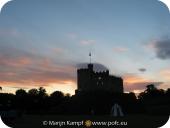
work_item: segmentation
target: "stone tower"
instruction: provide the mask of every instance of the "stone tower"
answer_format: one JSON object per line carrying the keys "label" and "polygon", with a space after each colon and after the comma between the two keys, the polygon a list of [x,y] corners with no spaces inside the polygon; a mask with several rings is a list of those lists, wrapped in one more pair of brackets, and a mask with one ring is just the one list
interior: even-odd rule
{"label": "stone tower", "polygon": [[109,70],[97,72],[96,73],[93,69],[94,64],[90,63],[87,68],[78,69],[77,72],[77,80],[78,90],[77,88],[76,93],[83,92],[93,91],[98,90],[104,90],[109,92],[118,93],[123,93],[123,79],[121,77],[117,77],[112,75],[109,75]]}

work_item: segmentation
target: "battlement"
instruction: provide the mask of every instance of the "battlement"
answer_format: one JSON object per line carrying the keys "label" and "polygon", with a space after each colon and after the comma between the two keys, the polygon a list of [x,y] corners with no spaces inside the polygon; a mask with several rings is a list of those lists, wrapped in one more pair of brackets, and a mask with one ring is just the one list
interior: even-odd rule
{"label": "battlement", "polygon": [[99,90],[105,90],[111,92],[119,93],[123,93],[123,79],[120,77],[115,76],[111,75],[109,75],[109,70],[101,71],[94,71],[93,68],[93,64],[88,64],[88,68],[78,69],[77,72],[77,81],[78,87],[77,91],[84,91]]}
{"label": "battlement", "polygon": [[107,70],[105,71],[94,71],[94,74],[99,75],[109,75],[109,71]]}
{"label": "battlement", "polygon": [[115,79],[119,79],[123,80],[122,77],[118,76],[110,75],[110,77],[114,79],[115,77]]}

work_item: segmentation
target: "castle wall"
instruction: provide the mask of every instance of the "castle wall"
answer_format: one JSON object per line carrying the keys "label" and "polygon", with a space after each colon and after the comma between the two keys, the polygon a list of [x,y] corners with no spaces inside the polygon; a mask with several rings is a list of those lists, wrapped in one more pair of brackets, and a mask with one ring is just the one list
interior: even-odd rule
{"label": "castle wall", "polygon": [[108,89],[111,90],[116,93],[123,93],[123,79],[118,77],[113,76],[109,76],[109,78]]}
{"label": "castle wall", "polygon": [[78,75],[77,76],[78,80],[77,78],[78,82],[78,90],[85,90],[87,88],[91,88],[89,87],[90,85],[90,74],[89,70],[85,69],[81,69],[80,70],[79,69],[77,73]]}
{"label": "castle wall", "polygon": [[123,93],[123,79],[118,77],[112,76],[109,75],[109,71],[107,70],[108,71],[98,72],[94,72],[93,69],[93,65],[91,64],[89,64],[87,69],[81,69],[77,70],[77,75],[78,91],[89,91],[101,89],[99,90],[105,90],[111,92],[119,93]]}

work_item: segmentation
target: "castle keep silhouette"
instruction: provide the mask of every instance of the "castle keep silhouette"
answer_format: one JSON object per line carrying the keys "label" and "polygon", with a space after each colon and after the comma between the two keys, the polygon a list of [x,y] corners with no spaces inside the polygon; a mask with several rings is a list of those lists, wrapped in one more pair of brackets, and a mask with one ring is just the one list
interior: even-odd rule
{"label": "castle keep silhouette", "polygon": [[107,91],[113,93],[123,93],[123,79],[121,77],[117,77],[112,75],[109,75],[109,70],[99,72],[95,72],[93,69],[93,64],[89,63],[91,64],[88,64],[88,68],[83,69],[83,68],[77,70],[77,80],[78,90],[77,88],[76,93],[86,92],[100,90]]}

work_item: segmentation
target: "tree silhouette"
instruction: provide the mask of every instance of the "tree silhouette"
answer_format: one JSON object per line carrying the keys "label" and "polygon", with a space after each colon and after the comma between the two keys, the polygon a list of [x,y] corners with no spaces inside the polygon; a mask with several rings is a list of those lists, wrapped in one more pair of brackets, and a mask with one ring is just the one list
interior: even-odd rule
{"label": "tree silhouette", "polygon": [[21,89],[20,89],[15,92],[15,93],[17,97],[24,97],[28,94],[27,93],[25,90]]}
{"label": "tree silhouette", "polygon": [[136,100],[136,96],[134,92],[130,92],[129,95],[130,99],[134,101]]}
{"label": "tree silhouette", "polygon": [[167,88],[166,95],[169,96],[170,96],[170,87],[168,90]]}
{"label": "tree silhouette", "polygon": [[22,89],[20,89],[16,91],[15,94],[16,94],[15,99],[15,107],[19,109],[21,111],[23,111],[27,109],[29,101],[28,103],[28,96],[26,91]]}
{"label": "tree silhouette", "polygon": [[61,100],[64,96],[64,94],[60,91],[56,91],[54,92],[50,95],[52,99],[53,98],[61,98]]}
{"label": "tree silhouette", "polygon": [[163,89],[158,89],[154,86],[156,85],[151,84],[146,86],[146,90],[143,92],[139,94],[138,98],[142,100],[147,100],[159,97],[163,96],[165,92],[164,91]]}
{"label": "tree silhouette", "polygon": [[37,96],[39,93],[40,92],[36,89],[30,89],[28,92],[29,95],[33,96]]}
{"label": "tree silhouette", "polygon": [[44,97],[47,96],[46,90],[42,87],[41,86],[38,90],[38,94],[40,97]]}
{"label": "tree silhouette", "polygon": [[154,86],[156,85],[151,84],[146,86],[147,88],[145,91],[149,93],[158,89]]}
{"label": "tree silhouette", "polygon": [[81,114],[90,115],[93,113],[95,115],[109,115],[111,109],[114,104],[119,104],[122,108],[122,110],[125,115],[130,114],[139,114],[144,113],[153,115],[154,114],[163,114],[165,115],[170,113],[169,106],[170,108],[170,88],[165,91],[161,89],[157,89],[154,85],[148,85],[145,90],[139,94],[137,99],[135,93],[110,93],[106,91],[100,90],[95,90],[91,92],[84,92],[71,96],[60,91],[56,91],[49,95],[46,92],[45,88],[41,87],[37,89],[31,89],[27,92],[22,89],[16,90],[15,95],[4,93],[0,93],[0,110],[9,110],[13,109],[22,114],[47,114],[76,115],[83,115]]}
{"label": "tree silhouette", "polygon": [[148,85],[145,91],[139,94],[138,99],[139,97],[139,100],[145,108],[147,114],[162,115],[162,114],[166,115],[166,114],[170,113],[169,109],[168,109],[170,106],[169,102],[170,102],[168,95],[167,97],[167,93],[168,89],[166,92],[162,89],[158,89],[153,85]]}
{"label": "tree silhouette", "polygon": [[51,105],[55,106],[59,104],[61,104],[61,103],[64,99],[64,94],[60,91],[56,91],[54,92],[50,95],[50,97]]}

